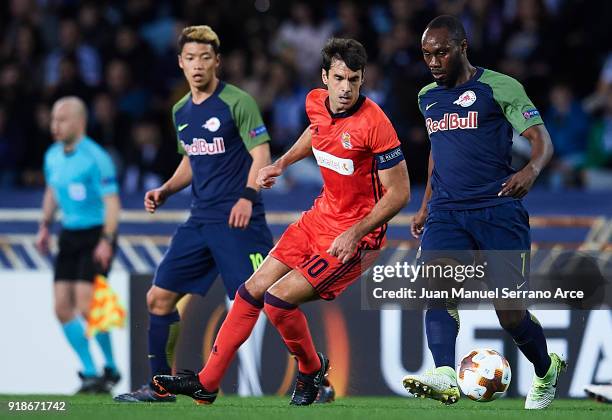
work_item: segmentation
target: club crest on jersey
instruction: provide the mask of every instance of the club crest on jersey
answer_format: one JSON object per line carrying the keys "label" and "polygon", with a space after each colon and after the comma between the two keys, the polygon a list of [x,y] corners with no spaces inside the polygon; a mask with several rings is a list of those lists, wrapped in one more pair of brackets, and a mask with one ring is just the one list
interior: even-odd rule
{"label": "club crest on jersey", "polygon": [[458,113],[445,113],[441,120],[434,120],[431,118],[426,118],[426,129],[430,135],[438,131],[444,131],[462,129],[478,129],[478,111],[470,111],[466,117],[460,117]]}
{"label": "club crest on jersey", "polygon": [[465,108],[471,106],[476,100],[476,94],[471,90],[467,90],[459,96],[459,98],[455,101],[452,103],[458,105]]}
{"label": "club crest on jersey", "polygon": [[350,140],[351,138],[350,133],[346,132],[343,132],[341,136],[341,140],[342,146],[346,149],[352,149],[352,145]]}
{"label": "club crest on jersey", "polygon": [[211,132],[215,132],[219,129],[221,124],[220,120],[216,117],[211,117],[201,126]]}
{"label": "club crest on jersey", "polygon": [[186,144],[181,140],[180,142],[185,151],[189,156],[206,155],[213,155],[225,153],[225,148],[224,141],[223,137],[214,137],[212,143],[208,143],[205,139],[201,138],[193,138],[192,144]]}

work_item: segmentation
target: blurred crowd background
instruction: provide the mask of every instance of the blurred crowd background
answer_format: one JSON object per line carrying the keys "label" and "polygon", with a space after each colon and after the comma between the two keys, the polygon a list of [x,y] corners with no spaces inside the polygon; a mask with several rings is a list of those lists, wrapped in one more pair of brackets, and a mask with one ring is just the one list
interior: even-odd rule
{"label": "blurred crowd background", "polygon": [[[272,139],[273,155],[278,156],[291,145],[307,123],[304,108],[305,94],[320,84],[320,49],[330,36],[351,37],[363,42],[370,56],[363,91],[389,115],[401,139],[413,183],[425,183],[429,146],[423,120],[415,103],[418,90],[432,80],[420,53],[420,36],[428,21],[442,12],[459,16],[467,29],[469,44],[468,57],[473,64],[510,74],[522,82],[544,118],[555,145],[555,159],[539,182],[548,189],[612,187],[612,2],[567,0],[423,0],[331,1],[247,0],[224,1],[196,0],[171,1],[167,0],[8,0],[0,3],[0,188],[40,188],[44,182],[41,169],[44,152],[52,142],[49,129],[51,103],[63,95],[77,95],[85,100],[90,108],[89,135],[109,150],[117,165],[124,193],[155,187],[172,174],[179,160],[171,118],[171,107],[188,89],[177,63],[176,38],[185,25],[208,24],[220,35],[222,59],[221,78],[246,90],[257,99]],[[529,151],[518,138],[515,149],[517,166],[527,158]],[[294,176],[293,182],[316,182],[313,171],[305,170]]]}

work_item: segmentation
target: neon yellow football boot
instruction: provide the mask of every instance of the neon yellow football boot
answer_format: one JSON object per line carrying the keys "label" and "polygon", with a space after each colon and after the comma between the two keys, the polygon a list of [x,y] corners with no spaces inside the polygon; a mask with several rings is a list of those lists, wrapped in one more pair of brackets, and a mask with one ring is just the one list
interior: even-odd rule
{"label": "neon yellow football boot", "polygon": [[460,392],[457,383],[456,374],[454,369],[448,366],[443,366],[425,372],[423,375],[408,375],[403,378],[403,385],[407,391],[416,397],[425,398],[430,398],[441,402],[448,405],[455,403],[460,399]]}
{"label": "neon yellow football boot", "polygon": [[566,368],[566,362],[563,360],[555,353],[550,353],[551,364],[547,372],[543,378],[539,378],[535,373],[532,386],[527,395],[525,403],[525,409],[544,409],[551,404],[555,396],[558,379],[560,375]]}

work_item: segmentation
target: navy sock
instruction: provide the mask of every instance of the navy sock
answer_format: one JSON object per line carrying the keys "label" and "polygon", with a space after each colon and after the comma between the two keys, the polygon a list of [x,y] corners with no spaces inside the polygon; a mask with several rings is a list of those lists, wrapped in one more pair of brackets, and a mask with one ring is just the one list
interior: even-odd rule
{"label": "navy sock", "polygon": [[525,356],[534,366],[535,372],[538,377],[544,377],[549,369],[551,361],[548,353],[546,340],[544,334],[543,329],[535,317],[527,311],[525,316],[519,324],[513,328],[504,328],[510,334],[520,350]]}
{"label": "navy sock", "polygon": [[425,323],[428,346],[433,356],[436,367],[449,366],[455,369],[455,350],[456,340],[459,329],[459,319],[457,309],[428,309],[426,312]]}
{"label": "navy sock", "polygon": [[166,315],[156,315],[149,313],[148,345],[149,351],[149,360],[152,376],[159,375],[166,375],[170,374],[174,356],[174,350],[179,332],[180,318],[178,310]]}

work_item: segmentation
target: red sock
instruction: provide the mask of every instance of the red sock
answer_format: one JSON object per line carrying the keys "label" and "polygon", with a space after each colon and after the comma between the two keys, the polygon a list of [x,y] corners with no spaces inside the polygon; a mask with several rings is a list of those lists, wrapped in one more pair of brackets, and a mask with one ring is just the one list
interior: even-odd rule
{"label": "red sock", "polygon": [[250,335],[256,323],[263,304],[251,296],[243,285],[238,290],[235,296],[234,302],[223,323],[216,337],[212,350],[205,365],[198,375],[200,382],[207,390],[212,391],[217,390],[222,379],[235,354],[240,346]]}
{"label": "red sock", "polygon": [[276,327],[288,348],[291,354],[297,357],[298,363],[298,368],[301,373],[310,374],[318,371],[321,367],[321,363],[314,346],[306,318],[302,311],[295,305],[290,304],[266,292],[264,310],[272,324]]}

